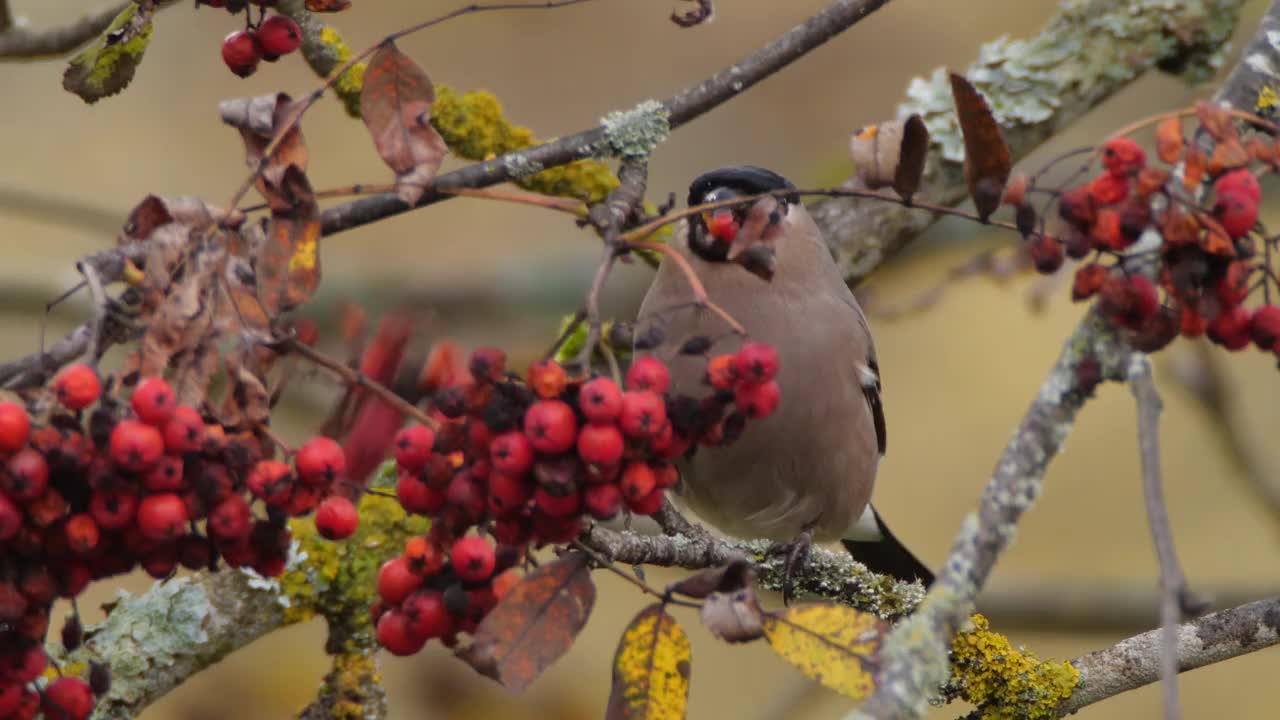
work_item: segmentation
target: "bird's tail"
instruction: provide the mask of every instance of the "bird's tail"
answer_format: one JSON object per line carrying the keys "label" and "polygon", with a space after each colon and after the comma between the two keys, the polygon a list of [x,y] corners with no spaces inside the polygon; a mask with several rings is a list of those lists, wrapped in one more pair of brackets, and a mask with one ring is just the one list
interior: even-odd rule
{"label": "bird's tail", "polygon": [[903,545],[890,531],[879,515],[872,510],[881,538],[873,540],[855,540],[845,539],[841,541],[854,558],[876,573],[886,574],[907,582],[918,579],[928,588],[934,581],[934,574]]}

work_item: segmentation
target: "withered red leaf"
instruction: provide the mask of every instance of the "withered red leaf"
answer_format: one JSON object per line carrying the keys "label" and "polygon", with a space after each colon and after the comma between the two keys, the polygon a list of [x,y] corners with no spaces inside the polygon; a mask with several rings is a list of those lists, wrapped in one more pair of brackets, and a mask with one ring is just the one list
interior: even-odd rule
{"label": "withered red leaf", "polygon": [[1202,101],[1196,104],[1196,114],[1204,130],[1208,132],[1215,141],[1220,143],[1229,140],[1235,140],[1238,136],[1238,132],[1227,109],[1211,102]]}
{"label": "withered red leaf", "polygon": [[272,317],[300,305],[314,294],[320,279],[320,263],[318,249],[321,227],[318,208],[308,180],[297,166],[289,165],[282,178],[277,197],[284,206],[274,207],[266,239],[261,248],[255,266],[258,298],[266,314]]}
{"label": "withered red leaf", "polygon": [[397,193],[404,202],[413,206],[422,195],[440,167],[447,149],[443,139],[431,124],[431,107],[435,97],[433,84],[426,73],[389,41],[374,54],[364,75],[360,101],[361,114],[380,156],[397,175]]}
{"label": "withered red leaf", "polygon": [[1189,190],[1195,190],[1204,179],[1207,168],[1208,159],[1204,152],[1197,147],[1193,145],[1186,149],[1183,176],[1184,187]]}
{"label": "withered red leaf", "polygon": [[1173,164],[1178,162],[1181,157],[1184,146],[1181,118],[1175,116],[1165,119],[1158,124],[1156,130],[1156,145],[1157,155],[1164,163]]}
{"label": "withered red leaf", "polygon": [[970,194],[974,201],[978,215],[985,221],[999,206],[1004,187],[1012,168],[1011,154],[1000,129],[985,99],[966,78],[953,72],[950,77],[958,118],[965,145],[965,175]]}
{"label": "withered red leaf", "polygon": [[541,566],[510,589],[498,604],[479,625],[472,643],[457,653],[479,672],[494,679],[509,689],[520,692],[567,651],[585,624],[594,605],[596,590],[590,576],[589,559],[584,553],[570,552],[551,563]]}
{"label": "withered red leaf", "polygon": [[220,103],[219,109],[223,122],[239,130],[245,146],[247,165],[253,170],[259,166],[270,143],[280,129],[292,123],[255,182],[257,189],[273,207],[283,204],[278,197],[285,172],[291,164],[306,173],[309,156],[299,123],[293,122],[302,108],[285,93],[234,99]]}

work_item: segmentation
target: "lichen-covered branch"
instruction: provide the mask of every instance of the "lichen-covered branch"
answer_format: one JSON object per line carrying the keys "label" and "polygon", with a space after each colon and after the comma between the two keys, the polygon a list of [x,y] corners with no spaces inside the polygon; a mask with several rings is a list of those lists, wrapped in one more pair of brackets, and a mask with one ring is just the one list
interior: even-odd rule
{"label": "lichen-covered branch", "polygon": [[[1041,33],[1024,40],[999,39],[984,46],[964,75],[988,98],[1016,161],[1149,69],[1172,69],[1190,81],[1207,80],[1220,64],[1238,16],[1241,0],[1147,0],[1119,3],[1108,0],[1067,0]],[[935,220],[933,214],[886,203],[834,197],[817,203],[811,209],[849,282],[859,283],[876,267],[898,252]],[[931,148],[920,195],[942,205],[962,202],[967,195],[963,174],[963,147],[945,71],[939,70],[930,77],[912,81],[898,115],[921,114],[930,132]]]}
{"label": "lichen-covered branch", "polygon": [[976,598],[996,560],[1015,535],[1017,520],[1031,507],[1040,493],[1044,472],[1069,435],[1076,416],[1091,395],[1098,379],[1124,380],[1132,352],[1104,319],[1091,311],[1076,328],[1005,449],[981,497],[978,511],[966,517],[936,582],[919,608],[892,630],[881,651],[881,669],[874,694],[851,718],[896,718],[921,716],[949,674],[947,650],[953,637],[969,619]]}
{"label": "lichen-covered branch", "polygon": [[[36,30],[19,23],[0,28],[0,60],[35,60],[61,56],[84,44],[104,31],[119,14],[133,0],[127,0],[87,13],[74,21],[62,26],[40,30]],[[8,11],[6,2],[6,16]]]}
{"label": "lichen-covered branch", "polygon": [[1266,114],[1273,114],[1280,109],[1280,86],[1276,83],[1280,74],[1280,2],[1273,1],[1261,19],[1258,27],[1245,49],[1240,62],[1234,67],[1217,96],[1216,101],[1225,106],[1248,111],[1260,111]]}

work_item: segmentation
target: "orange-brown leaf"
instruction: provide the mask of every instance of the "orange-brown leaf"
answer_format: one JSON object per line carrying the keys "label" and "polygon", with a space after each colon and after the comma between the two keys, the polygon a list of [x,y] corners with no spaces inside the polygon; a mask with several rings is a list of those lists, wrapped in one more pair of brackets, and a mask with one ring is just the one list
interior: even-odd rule
{"label": "orange-brown leaf", "polygon": [[567,651],[587,621],[595,600],[596,590],[590,576],[588,557],[582,553],[570,552],[553,562],[540,567],[511,588],[478,627],[471,645],[459,651],[459,655],[480,673],[492,678],[511,690],[521,691]]}
{"label": "orange-brown leaf", "polygon": [[1208,168],[1210,174],[1215,177],[1225,171],[1241,167],[1249,163],[1250,159],[1249,153],[1245,149],[1235,138],[1218,143],[1215,147],[1209,161]]}
{"label": "orange-brown leaf", "polygon": [[[270,142],[277,132],[296,117],[302,108],[285,93],[224,101],[219,108],[223,122],[239,129],[245,146],[247,164],[252,170],[258,167]],[[295,121],[285,135],[256,180],[257,190],[275,207],[283,204],[277,197],[287,168],[292,164],[305,174],[310,158],[299,125]]]}
{"label": "orange-brown leaf", "polygon": [[1156,131],[1156,145],[1157,155],[1161,161],[1170,164],[1175,164],[1181,157],[1184,147],[1181,118],[1177,117],[1171,117],[1159,122]]}
{"label": "orange-brown leaf", "polygon": [[1196,114],[1202,126],[1217,143],[1235,139],[1239,136],[1229,113],[1225,108],[1213,103],[1202,101],[1196,104]]}
{"label": "orange-brown leaf", "polygon": [[1197,189],[1204,179],[1208,163],[1208,159],[1204,152],[1195,146],[1190,146],[1186,149],[1183,179],[1184,187],[1190,190]]}
{"label": "orange-brown leaf", "polygon": [[362,117],[383,160],[397,174],[397,192],[402,200],[410,205],[415,204],[435,176],[447,150],[444,141],[431,124],[431,107],[435,97],[434,88],[427,74],[389,41],[374,54],[364,75],[360,104]]}
{"label": "orange-brown leaf", "polygon": [[285,205],[278,208],[274,207],[267,237],[260,250],[256,265],[257,293],[263,309],[268,316],[274,317],[303,303],[314,294],[320,279],[320,264],[318,246],[321,230],[319,211],[307,178],[297,166],[290,164],[282,178],[277,198]]}
{"label": "orange-brown leaf", "polygon": [[1004,187],[1012,168],[1011,154],[1000,129],[984,97],[961,75],[952,72],[950,76],[958,120],[965,143],[965,174],[970,194],[974,201],[979,216],[984,220],[998,209]]}

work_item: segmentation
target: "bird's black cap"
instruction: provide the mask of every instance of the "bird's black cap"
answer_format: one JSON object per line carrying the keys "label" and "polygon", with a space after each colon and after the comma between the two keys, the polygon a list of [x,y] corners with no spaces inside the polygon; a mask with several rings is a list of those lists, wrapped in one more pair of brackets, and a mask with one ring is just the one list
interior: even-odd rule
{"label": "bird's black cap", "polygon": [[[727,187],[746,195],[753,195],[786,189],[795,189],[795,185],[784,177],[770,170],[754,166],[743,165],[722,168],[710,171],[698,177],[691,183],[688,196],[688,206],[700,205],[708,193],[717,188]],[[793,202],[797,197],[789,195],[782,199]]]}

